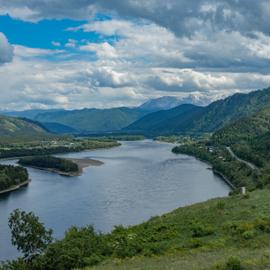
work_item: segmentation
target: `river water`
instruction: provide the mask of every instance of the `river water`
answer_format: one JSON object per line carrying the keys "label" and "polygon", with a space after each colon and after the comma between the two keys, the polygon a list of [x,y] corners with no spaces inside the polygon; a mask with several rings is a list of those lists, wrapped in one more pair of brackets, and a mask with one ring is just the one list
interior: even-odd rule
{"label": "river water", "polygon": [[[97,231],[108,232],[116,225],[122,224],[127,225],[137,224],[148,219],[153,216],[168,212],[178,207],[202,201],[216,197],[226,196],[230,190],[226,183],[210,170],[208,165],[192,157],[184,155],[176,155],[171,152],[172,144],[160,143],[149,140],[131,142],[122,142],[122,146],[116,148],[82,152],[62,155],[67,157],[80,158],[93,158],[104,162],[104,165],[96,167],[92,166],[85,169],[83,175],[69,178],[45,171],[29,168],[29,173],[32,180],[29,186],[9,194],[0,196],[0,260],[15,258],[18,254],[10,242],[10,234],[8,226],[8,217],[14,209],[20,208],[26,211],[32,211],[39,216],[41,221],[54,230],[55,238],[62,237],[66,229],[73,225],[82,226],[89,224],[93,224]],[[1,163],[8,164],[17,164],[13,159]]]}

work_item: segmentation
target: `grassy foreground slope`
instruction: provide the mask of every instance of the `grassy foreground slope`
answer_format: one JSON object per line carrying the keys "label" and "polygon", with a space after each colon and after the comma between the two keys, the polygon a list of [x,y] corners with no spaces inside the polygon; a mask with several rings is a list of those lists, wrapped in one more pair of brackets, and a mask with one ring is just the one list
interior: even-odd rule
{"label": "grassy foreground slope", "polygon": [[[122,231],[122,238],[126,237],[127,241],[126,248],[130,248],[134,244],[141,239],[143,246],[155,248],[155,252],[147,254],[144,249],[139,256],[128,259],[110,259],[95,267],[86,267],[85,270],[131,270],[135,269],[139,270],[179,270],[226,269],[245,269],[247,270],[270,269],[270,215],[269,211],[270,203],[270,192],[268,188],[264,190],[255,191],[244,197],[240,195],[219,199],[214,199],[209,201],[178,209],[170,213],[160,217],[156,217],[145,223]],[[231,268],[232,264],[236,265],[240,264],[242,268]]]}

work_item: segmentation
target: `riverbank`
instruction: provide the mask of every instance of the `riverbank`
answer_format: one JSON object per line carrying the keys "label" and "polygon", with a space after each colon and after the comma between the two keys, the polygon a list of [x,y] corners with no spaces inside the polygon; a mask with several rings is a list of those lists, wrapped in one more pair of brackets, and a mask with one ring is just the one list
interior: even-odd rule
{"label": "riverbank", "polygon": [[11,187],[7,189],[0,191],[0,195],[4,194],[20,189],[20,188],[28,185],[31,181],[31,179],[28,179],[28,180],[21,183],[17,185]]}
{"label": "riverbank", "polygon": [[[118,225],[111,233],[105,234],[95,232],[93,228],[88,226],[82,227],[73,227],[67,231],[65,237],[49,245],[46,251],[42,255],[35,257],[33,262],[38,266],[41,261],[43,269],[73,269],[96,270],[133,270],[137,269],[158,270],[168,269],[173,270],[188,270],[192,269],[197,270],[206,269],[217,270],[246,269],[250,270],[269,269],[270,265],[269,255],[270,249],[270,236],[269,232],[270,222],[269,208],[270,204],[270,195],[269,190],[257,190],[245,196],[236,195],[225,198],[218,198],[180,208],[163,215],[153,217],[148,221],[135,226],[124,227]],[[69,260],[65,259],[68,254]]]}
{"label": "riverbank", "polygon": [[82,175],[83,171],[83,169],[88,167],[91,166],[100,166],[104,164],[104,163],[98,160],[86,158],[79,159],[69,158],[64,158],[67,160],[74,162],[78,167],[78,171],[74,172],[67,172],[63,171],[53,168],[49,168],[36,166],[30,165],[25,165],[25,167],[33,168],[36,169],[40,170],[54,173],[58,174],[62,176],[71,177],[79,176]]}
{"label": "riverbank", "polygon": [[[172,144],[160,143],[149,140],[143,141],[123,142],[121,147],[105,150],[100,150],[93,152],[84,152],[68,155],[58,155],[62,157],[80,159],[89,157],[106,162],[104,166],[86,168],[80,178],[66,179],[58,175],[39,170],[29,170],[30,177],[33,181],[26,192],[15,192],[7,205],[6,200],[0,200],[0,239],[7,239],[0,247],[0,259],[11,259],[15,257],[10,244],[9,231],[6,225],[8,214],[19,206],[25,209],[31,209],[41,216],[44,223],[49,224],[53,223],[52,227],[55,237],[60,238],[64,236],[64,230],[75,224],[79,227],[93,224],[97,231],[105,233],[110,232],[116,224],[135,225],[147,220],[151,217],[167,213],[181,206],[207,200],[211,198],[227,196],[230,190],[228,186],[218,177],[208,170],[206,164],[187,157],[178,157],[171,152]],[[13,160],[10,164],[14,164]]]}
{"label": "riverbank", "polygon": [[120,146],[122,144],[117,141],[110,139],[89,139],[86,138],[82,139],[74,139],[66,140],[58,142],[54,141],[36,142],[34,146],[26,144],[20,147],[16,147],[13,145],[6,145],[4,149],[0,147],[0,160],[11,159],[16,159],[24,157],[36,156],[47,155],[53,155],[69,153],[74,153],[84,151],[96,150],[101,149],[107,149]]}
{"label": "riverbank", "polygon": [[217,145],[211,146],[204,142],[197,142],[190,144],[186,144],[175,147],[172,149],[173,153],[178,154],[184,154],[188,155],[193,156],[211,165],[213,171],[222,177],[222,179],[232,187],[238,191],[243,185],[249,190],[253,190],[257,188],[259,184],[259,175],[256,171],[251,168],[246,164],[234,158],[225,147]]}

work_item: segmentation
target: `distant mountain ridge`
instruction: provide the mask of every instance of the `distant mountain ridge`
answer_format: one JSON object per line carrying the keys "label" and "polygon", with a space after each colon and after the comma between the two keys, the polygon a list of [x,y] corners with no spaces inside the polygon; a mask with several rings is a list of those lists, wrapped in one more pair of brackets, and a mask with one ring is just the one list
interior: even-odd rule
{"label": "distant mountain ridge", "polygon": [[152,112],[162,110],[168,110],[176,107],[183,104],[190,104],[200,106],[208,105],[209,101],[208,99],[203,97],[192,94],[189,95],[185,97],[165,96],[157,98],[151,99],[150,99],[141,105],[140,104],[139,108],[152,111]]}
{"label": "distant mountain ridge", "polygon": [[179,99],[172,97],[163,97],[156,99],[152,99],[148,101],[140,106],[134,108],[122,107],[106,109],[95,109],[67,110],[60,109],[44,110],[39,109],[32,110],[8,112],[2,112],[6,115],[18,117],[25,117],[39,122],[50,131],[54,133],[92,133],[105,132],[118,131],[144,116],[149,113],[163,109],[168,109],[177,106],[179,102]]}
{"label": "distant mountain ridge", "polygon": [[[254,91],[247,94],[235,94],[229,97],[214,102],[205,107],[189,104],[182,104],[183,100],[175,97],[163,97],[156,99],[150,100],[138,107],[133,108],[123,107],[107,109],[58,110],[37,110],[21,112],[12,112],[6,113],[21,117],[27,117],[42,124],[52,132],[59,133],[93,134],[120,131],[130,133],[141,133],[145,135],[179,134],[180,133],[212,133],[230,123],[237,120],[242,117],[248,116],[270,105],[270,88],[267,89]],[[181,105],[174,107],[179,101]],[[169,107],[170,109],[164,110]]]}
{"label": "distant mountain ridge", "polygon": [[169,96],[163,96],[163,97],[152,99],[150,99],[138,107],[145,110],[157,111],[162,110],[166,110],[179,106],[181,102],[179,99],[180,98]]}
{"label": "distant mountain ridge", "polygon": [[61,124],[61,125],[77,131],[77,133],[85,133],[108,132],[115,131],[119,130],[137,120],[149,112],[147,111],[136,108],[131,108],[121,107],[123,108],[101,109],[86,109],[80,110],[48,112],[38,114],[34,119],[35,120],[45,124],[49,128],[48,124],[51,123],[57,124]]}
{"label": "distant mountain ridge", "polygon": [[189,121],[182,121],[179,117],[175,116],[175,111],[179,109],[181,112],[182,105],[164,112],[156,112],[151,115],[151,119],[161,119],[154,127],[153,125],[153,121],[148,122],[149,118],[146,117],[135,122],[129,126],[124,130],[131,132],[140,132],[146,134],[155,132],[158,136],[159,134],[188,133],[211,133],[221,128],[227,124],[242,117],[250,115],[266,107],[270,107],[270,88],[267,89],[254,91],[247,94],[235,94],[227,98],[216,101],[205,107],[199,107],[202,109],[193,108],[188,112],[192,116],[187,118]]}

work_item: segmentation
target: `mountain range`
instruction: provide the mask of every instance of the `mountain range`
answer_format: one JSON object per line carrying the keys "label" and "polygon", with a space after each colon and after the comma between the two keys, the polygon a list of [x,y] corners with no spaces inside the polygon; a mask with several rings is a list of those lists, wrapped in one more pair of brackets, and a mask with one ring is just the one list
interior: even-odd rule
{"label": "mountain range", "polygon": [[[176,134],[185,133],[185,134],[212,133],[222,128],[226,125],[243,117],[248,116],[265,108],[270,106],[270,88],[267,89],[254,91],[247,94],[235,94],[229,97],[214,102],[205,107],[192,104],[182,104],[183,100],[175,97],[164,97],[150,100],[140,106],[132,108],[123,107],[107,109],[57,110],[32,110],[17,112],[4,112],[1,114],[28,118],[33,121],[41,123],[42,127],[48,131],[55,133],[89,134],[119,132],[135,134],[142,134],[150,136]],[[180,105],[174,106],[180,102]]]}
{"label": "mountain range", "polygon": [[155,99],[151,99],[139,106],[132,108],[124,107],[105,109],[93,109],[71,110],[56,109],[50,110],[31,110],[21,111],[1,112],[6,115],[17,117],[24,117],[39,122],[50,131],[54,133],[73,133],[73,134],[109,132],[118,131],[144,116],[150,113],[175,107],[191,99],[195,100],[195,97],[191,96],[184,98],[166,96]]}
{"label": "mountain range", "polygon": [[186,105],[181,105],[175,108],[152,113],[136,121],[124,129],[126,132],[132,132],[155,135],[185,133],[212,133],[229,123],[237,120],[242,117],[250,115],[266,107],[270,107],[270,88],[266,89],[243,94],[237,93],[227,98],[216,101],[205,107],[193,106],[189,108],[185,115],[181,111],[186,109]]}

